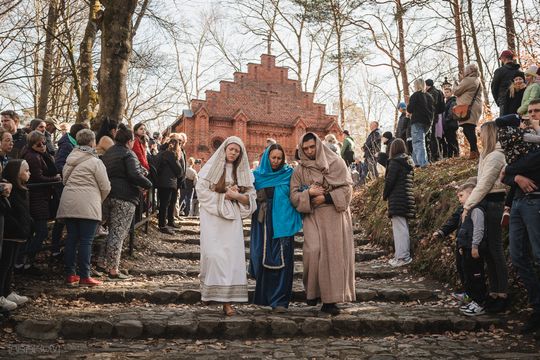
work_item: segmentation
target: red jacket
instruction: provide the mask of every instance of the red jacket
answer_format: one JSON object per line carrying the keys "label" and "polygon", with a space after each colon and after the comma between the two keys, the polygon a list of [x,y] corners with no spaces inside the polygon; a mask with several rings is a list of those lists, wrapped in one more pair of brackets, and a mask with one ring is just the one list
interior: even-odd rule
{"label": "red jacket", "polygon": [[147,170],[150,170],[149,165],[147,160],[146,147],[146,146],[142,144],[139,138],[135,138],[134,144],[132,150],[133,150],[142,166]]}

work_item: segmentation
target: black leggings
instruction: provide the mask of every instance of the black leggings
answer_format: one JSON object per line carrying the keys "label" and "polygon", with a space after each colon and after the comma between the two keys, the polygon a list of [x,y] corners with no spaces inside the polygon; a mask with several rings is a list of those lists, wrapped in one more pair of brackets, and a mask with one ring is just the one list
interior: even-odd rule
{"label": "black leggings", "polygon": [[11,287],[13,275],[14,265],[15,260],[17,251],[19,247],[19,243],[12,242],[8,241],[4,241],[2,247],[2,254],[0,260],[0,296],[6,297],[12,292]]}
{"label": "black leggings", "polygon": [[474,124],[462,124],[461,126],[463,129],[464,134],[466,138],[469,143],[471,152],[478,152],[477,142],[476,131],[476,125]]}
{"label": "black leggings", "polygon": [[178,195],[177,189],[171,188],[158,188],[159,205],[158,224],[159,227],[162,228],[166,226],[166,218],[168,225],[173,225],[174,221],[174,211]]}

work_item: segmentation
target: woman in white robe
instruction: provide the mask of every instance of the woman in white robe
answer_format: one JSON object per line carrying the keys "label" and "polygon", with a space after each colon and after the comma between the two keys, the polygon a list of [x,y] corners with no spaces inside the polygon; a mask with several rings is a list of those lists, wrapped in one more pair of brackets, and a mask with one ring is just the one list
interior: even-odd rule
{"label": "woman in white robe", "polygon": [[214,301],[223,303],[223,310],[226,315],[232,316],[235,312],[230,302],[248,302],[248,296],[244,240],[242,219],[250,217],[256,209],[256,194],[253,184],[254,180],[250,168],[246,150],[241,139],[233,136],[226,139],[200,171],[196,189],[200,206],[201,237],[200,241],[201,259],[201,269],[200,273],[202,301]]}

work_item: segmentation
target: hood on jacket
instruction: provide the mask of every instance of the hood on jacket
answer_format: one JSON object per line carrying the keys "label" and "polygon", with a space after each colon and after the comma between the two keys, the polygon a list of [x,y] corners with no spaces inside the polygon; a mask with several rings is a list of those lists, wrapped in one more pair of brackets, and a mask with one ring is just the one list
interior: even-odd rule
{"label": "hood on jacket", "polygon": [[512,63],[507,63],[503,65],[503,67],[509,70],[518,70],[520,68],[520,64],[515,63],[511,62]]}
{"label": "hood on jacket", "polygon": [[409,171],[413,169],[414,169],[414,163],[412,159],[409,155],[405,154],[401,154],[396,157],[389,160],[391,161],[395,161],[398,162],[398,163]]}
{"label": "hood on jacket", "polygon": [[97,158],[97,156],[94,151],[90,151],[82,148],[75,148],[70,154],[67,159],[66,162],[66,166],[70,166],[74,167],[92,157]]}

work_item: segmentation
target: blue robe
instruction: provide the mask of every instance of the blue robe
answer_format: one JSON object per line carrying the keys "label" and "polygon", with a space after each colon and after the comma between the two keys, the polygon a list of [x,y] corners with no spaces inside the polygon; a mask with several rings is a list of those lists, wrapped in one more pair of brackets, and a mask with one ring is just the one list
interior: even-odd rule
{"label": "blue robe", "polygon": [[250,262],[249,271],[250,275],[256,279],[256,288],[253,303],[258,305],[269,306],[273,308],[279,306],[287,308],[291,299],[294,270],[294,236],[274,238],[273,220],[272,213],[273,199],[268,197],[273,195],[274,187],[258,190],[263,191],[267,194],[266,209],[263,223],[258,222],[259,211],[262,211],[259,203],[258,208],[252,217],[250,245]]}

